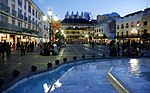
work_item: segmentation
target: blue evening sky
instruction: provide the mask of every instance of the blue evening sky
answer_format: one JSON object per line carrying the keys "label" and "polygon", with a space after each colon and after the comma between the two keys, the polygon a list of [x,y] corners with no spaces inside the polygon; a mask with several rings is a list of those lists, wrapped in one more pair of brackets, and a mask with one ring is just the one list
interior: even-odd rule
{"label": "blue evening sky", "polygon": [[135,12],[140,10],[144,10],[145,8],[150,7],[150,0],[33,0],[39,7],[44,13],[47,13],[48,9],[51,8],[55,14],[60,18],[58,19],[64,19],[64,16],[68,10],[70,15],[73,10],[74,14],[78,11],[80,15],[82,11],[85,12],[91,12],[93,18],[97,18],[96,17],[99,13],[100,15],[108,13],[115,12],[119,13],[122,17],[126,15],[127,14]]}

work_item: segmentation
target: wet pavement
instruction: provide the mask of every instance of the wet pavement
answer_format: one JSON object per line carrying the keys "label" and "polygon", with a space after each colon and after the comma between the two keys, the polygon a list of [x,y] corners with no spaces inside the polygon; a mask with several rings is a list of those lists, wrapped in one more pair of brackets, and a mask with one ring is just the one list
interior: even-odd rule
{"label": "wet pavement", "polygon": [[[5,81],[4,80],[4,84],[1,88],[0,86],[0,91],[2,91],[7,85],[11,85],[14,83],[10,83],[15,80],[16,81],[22,76],[26,76],[26,75],[31,73],[31,67],[32,65],[36,65],[38,67],[37,72],[40,71],[47,69],[47,64],[48,62],[52,62],[54,66],[54,62],[57,58],[58,59],[62,62],[64,57],[67,57],[68,61],[71,61],[73,56],[77,56],[77,59],[82,59],[82,54],[85,54],[85,57],[90,59],[93,54],[98,58],[102,56],[102,54],[105,54],[108,58],[109,52],[109,47],[107,46],[96,46],[93,48],[92,48],[88,45],[84,44],[86,45],[68,45],[68,46],[61,49],[59,55],[55,56],[43,56],[39,55],[40,51],[40,48],[38,47],[35,48],[35,52],[33,53],[29,52],[28,54],[27,52],[25,56],[20,56],[20,50],[18,50],[12,51],[12,53],[9,59],[5,60],[2,60],[0,57],[0,76],[4,77]],[[14,69],[19,69],[20,73],[20,76],[16,78],[15,79],[12,75],[12,73]],[[144,56],[150,56],[150,50],[143,50]]]}

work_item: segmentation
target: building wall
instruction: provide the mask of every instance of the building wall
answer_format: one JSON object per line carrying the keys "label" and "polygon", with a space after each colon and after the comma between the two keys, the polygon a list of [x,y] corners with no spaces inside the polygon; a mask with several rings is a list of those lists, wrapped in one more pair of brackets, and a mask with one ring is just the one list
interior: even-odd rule
{"label": "building wall", "polygon": [[[12,42],[16,44],[18,42],[20,42],[37,41],[38,37],[38,32],[43,32],[42,26],[43,28],[42,19],[42,18],[44,14],[32,0],[2,0],[1,2],[1,6],[2,8],[0,10],[0,21],[2,24],[0,26],[1,27],[0,32],[0,42],[4,39],[2,38],[6,36],[8,37],[4,38],[7,42]],[[30,10],[32,12],[29,12],[29,7],[29,5],[31,9]],[[6,1],[5,3],[3,2],[2,1]]]}
{"label": "building wall", "polygon": [[[124,38],[124,40],[127,39],[131,39],[132,38],[138,40],[137,36],[140,35],[141,35],[141,28],[142,24],[141,26],[142,22],[142,12],[140,12],[140,13],[132,15],[133,16],[130,16],[122,18],[116,20],[116,35],[118,38],[119,41],[121,38],[121,42]],[[128,23],[128,27],[126,27],[127,25]],[[134,24],[134,26],[131,25]]]}

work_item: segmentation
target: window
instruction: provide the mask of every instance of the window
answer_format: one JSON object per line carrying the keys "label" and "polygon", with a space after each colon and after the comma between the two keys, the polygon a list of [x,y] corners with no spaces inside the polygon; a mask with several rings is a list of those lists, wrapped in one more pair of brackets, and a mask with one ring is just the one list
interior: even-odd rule
{"label": "window", "polygon": [[144,21],[144,25],[147,25],[147,21]]}
{"label": "window", "polygon": [[18,26],[21,27],[22,27],[22,25],[21,21],[18,21]]}
{"label": "window", "polygon": [[34,9],[32,9],[32,14],[34,17]]}
{"label": "window", "polygon": [[5,22],[7,23],[8,21],[8,16],[4,15],[5,14],[0,13],[0,21]]}
{"label": "window", "polygon": [[117,32],[117,37],[119,37],[119,32]]}
{"label": "window", "polygon": [[140,21],[137,22],[137,27],[141,26]]}
{"label": "window", "polygon": [[134,22],[132,22],[131,25],[131,27],[134,27]]}
{"label": "window", "polygon": [[21,7],[22,7],[22,0],[18,0],[18,6]]}
{"label": "window", "polygon": [[12,19],[12,24],[15,25],[15,19]]}
{"label": "window", "polygon": [[6,5],[8,5],[8,0],[0,0],[0,3],[2,3]]}
{"label": "window", "polygon": [[37,17],[37,10],[36,12],[36,19]]}
{"label": "window", "polygon": [[31,23],[31,18],[32,17],[28,16],[28,22]]}
{"label": "window", "polygon": [[128,37],[128,31],[126,31],[126,37]]}
{"label": "window", "polygon": [[124,27],[123,23],[121,26],[122,30]]}
{"label": "window", "polygon": [[119,25],[117,25],[117,29],[119,29]]}
{"label": "window", "polygon": [[129,28],[129,24],[127,22],[125,27],[128,28]]}
{"label": "window", "polygon": [[28,12],[31,13],[31,7],[32,6],[28,5]]}
{"label": "window", "polygon": [[26,0],[24,0],[24,10],[26,10]]}

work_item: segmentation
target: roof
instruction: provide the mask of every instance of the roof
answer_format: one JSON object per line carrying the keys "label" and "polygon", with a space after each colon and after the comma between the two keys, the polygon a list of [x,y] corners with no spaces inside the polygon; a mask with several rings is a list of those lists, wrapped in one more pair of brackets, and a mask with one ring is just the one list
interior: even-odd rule
{"label": "roof", "polygon": [[67,19],[65,18],[61,23],[76,24],[91,24],[93,23],[85,19],[80,19],[82,18],[78,19]]}

